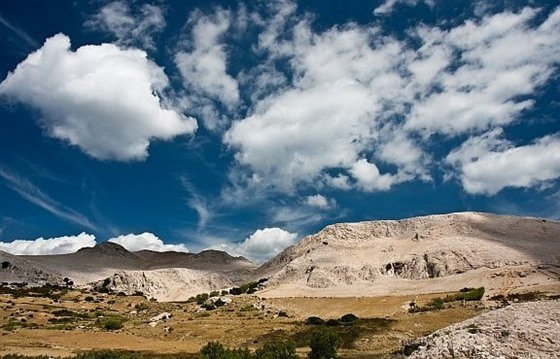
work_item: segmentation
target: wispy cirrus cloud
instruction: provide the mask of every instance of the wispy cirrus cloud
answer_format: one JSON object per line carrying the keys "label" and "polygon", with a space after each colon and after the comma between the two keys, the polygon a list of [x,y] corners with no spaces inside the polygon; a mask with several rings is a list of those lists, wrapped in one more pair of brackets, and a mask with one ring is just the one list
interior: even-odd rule
{"label": "wispy cirrus cloud", "polygon": [[29,202],[41,208],[62,219],[79,225],[86,228],[94,230],[98,230],[100,229],[85,216],[77,211],[58,202],[52,198],[37,186],[26,178],[22,177],[15,173],[4,167],[0,167],[0,176],[4,181],[6,186],[19,194],[23,198]]}
{"label": "wispy cirrus cloud", "polygon": [[134,2],[120,1],[114,1],[104,5],[97,13],[88,20],[84,25],[88,28],[103,31],[112,34],[117,40],[118,44],[126,46],[139,46],[145,49],[155,49],[154,37],[161,32],[166,27],[165,12],[164,7],[159,6],[152,4],[138,4]]}
{"label": "wispy cirrus cloud", "polygon": [[208,222],[214,215],[214,214],[204,196],[202,196],[193,183],[185,176],[181,176],[179,179],[184,189],[188,192],[189,196],[187,200],[187,205],[191,208],[197,213],[198,217],[198,224],[197,226],[199,231],[203,231]]}
{"label": "wispy cirrus cloud", "polygon": [[22,40],[30,47],[34,48],[38,48],[40,45],[38,41],[37,41],[27,33],[27,32],[20,28],[14,25],[3,16],[0,13],[0,24],[7,28],[15,34]]}

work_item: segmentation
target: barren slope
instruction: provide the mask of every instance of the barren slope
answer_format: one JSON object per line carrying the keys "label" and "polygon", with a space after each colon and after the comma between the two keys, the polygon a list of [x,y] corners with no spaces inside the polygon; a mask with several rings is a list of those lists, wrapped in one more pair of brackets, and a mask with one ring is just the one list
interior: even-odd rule
{"label": "barren slope", "polygon": [[106,279],[100,281],[96,284],[98,288],[108,289],[113,292],[123,292],[128,295],[131,295],[138,291],[142,293],[149,298],[154,298],[160,301],[185,301],[190,297],[205,292],[231,287],[233,286],[232,282],[225,274],[221,273],[181,268],[170,268],[145,271],[124,271],[116,273]]}
{"label": "barren slope", "polygon": [[46,283],[62,283],[63,277],[60,273],[44,266],[39,263],[36,263],[0,250],[0,282],[26,282],[33,285],[38,284],[40,285]]}
{"label": "barren slope", "polygon": [[141,251],[135,252],[130,252],[120,245],[108,242],[104,242],[92,248],[83,248],[74,253],[57,255],[17,256],[18,257],[50,269],[71,278],[75,283],[80,284],[96,281],[109,277],[118,272],[129,271],[147,271],[159,269],[178,268],[196,269],[201,271],[227,273],[234,281],[244,277],[255,268],[254,264],[242,257],[233,257],[224,252],[211,250],[198,253],[166,252]]}
{"label": "barren slope", "polygon": [[398,221],[374,221],[331,225],[314,235],[306,237],[298,244],[287,249],[257,270],[256,277],[270,277],[269,285],[262,295],[270,297],[309,296],[359,296],[426,293],[456,290],[466,286],[484,286],[491,291],[507,290],[524,287],[558,286],[560,246],[560,223],[548,220],[467,212],[414,218]]}

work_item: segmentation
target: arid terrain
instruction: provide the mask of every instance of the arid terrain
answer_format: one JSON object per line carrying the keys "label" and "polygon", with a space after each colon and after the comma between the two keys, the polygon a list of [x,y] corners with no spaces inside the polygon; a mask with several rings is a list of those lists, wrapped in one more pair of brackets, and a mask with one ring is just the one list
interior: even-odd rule
{"label": "arid terrain", "polygon": [[[412,354],[419,358],[453,357],[456,353],[441,344],[455,341],[461,357],[492,357],[492,344],[509,343],[504,355],[552,359],[560,348],[555,336],[546,339],[550,346],[536,345],[527,333],[532,330],[555,331],[560,291],[560,223],[548,220],[484,214],[470,212],[399,220],[336,224],[302,240],[258,268],[244,258],[217,251],[206,251],[198,254],[141,252],[130,252],[116,244],[103,244],[66,255],[33,257],[0,253],[2,285],[0,295],[0,355],[10,354],[68,356],[87,350],[118,349],[196,357],[201,347],[210,341],[218,341],[227,346],[255,348],[269,340],[294,340],[302,357],[308,350],[310,333],[318,327],[328,326],[342,337],[340,353],[343,358],[391,358]],[[7,283],[23,281],[43,286],[31,287]],[[344,317],[352,313],[356,318],[349,322]]]}

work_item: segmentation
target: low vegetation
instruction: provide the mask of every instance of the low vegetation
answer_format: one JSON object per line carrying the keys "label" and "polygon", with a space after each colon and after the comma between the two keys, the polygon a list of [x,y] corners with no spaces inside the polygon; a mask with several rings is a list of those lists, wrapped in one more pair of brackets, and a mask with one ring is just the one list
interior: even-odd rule
{"label": "low vegetation", "polygon": [[483,298],[485,291],[484,286],[479,288],[463,288],[457,293],[452,294],[445,297],[444,298],[438,297],[432,299],[424,306],[418,306],[414,303],[410,306],[409,311],[411,313],[423,312],[430,311],[441,310],[445,308],[445,303],[450,303],[460,301],[479,301]]}
{"label": "low vegetation", "polygon": [[29,297],[38,297],[49,298],[55,300],[60,299],[63,295],[67,294],[69,290],[67,287],[48,284],[41,286],[28,286],[24,283],[15,285],[17,284],[8,285],[6,284],[0,285],[0,294],[6,294],[10,295],[14,298]]}

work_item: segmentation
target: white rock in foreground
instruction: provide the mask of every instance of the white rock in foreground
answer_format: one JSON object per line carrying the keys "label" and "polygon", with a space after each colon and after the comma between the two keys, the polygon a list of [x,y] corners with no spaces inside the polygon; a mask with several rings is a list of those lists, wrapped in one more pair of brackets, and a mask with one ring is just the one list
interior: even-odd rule
{"label": "white rock in foreground", "polygon": [[417,341],[422,346],[408,358],[415,359],[442,358],[518,358],[531,359],[560,358],[560,301],[541,301],[526,303],[514,304],[504,308],[489,312],[443,329]]}

